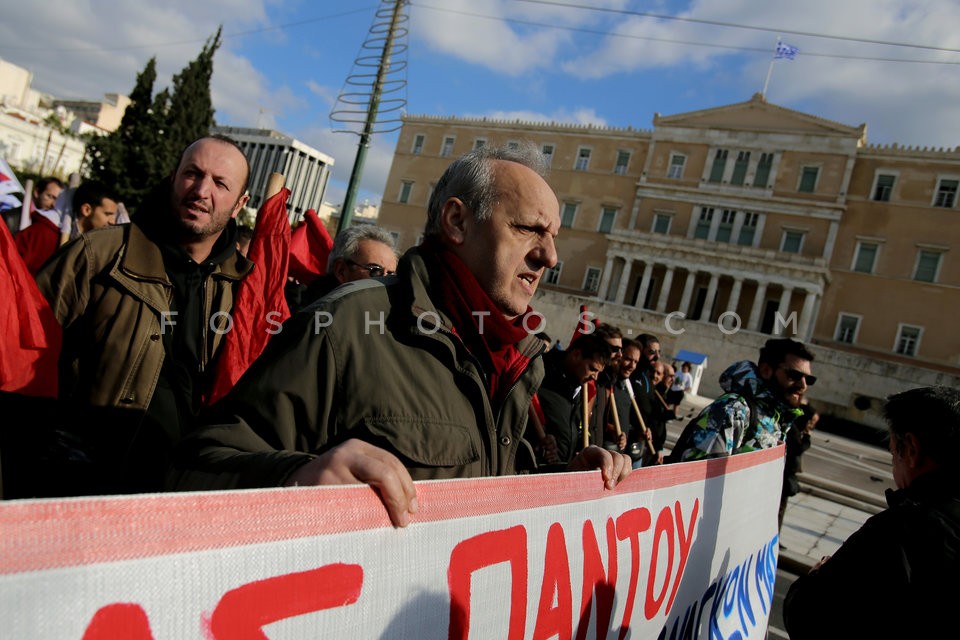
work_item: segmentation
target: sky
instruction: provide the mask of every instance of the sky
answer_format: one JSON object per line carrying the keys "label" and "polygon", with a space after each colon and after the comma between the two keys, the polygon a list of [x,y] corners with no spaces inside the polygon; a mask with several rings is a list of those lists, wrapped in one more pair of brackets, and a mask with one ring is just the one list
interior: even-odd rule
{"label": "sky", "polygon": [[[868,142],[952,148],[960,146],[960,3],[956,0],[544,0],[417,0],[406,3],[399,42],[405,51],[393,58],[396,106],[408,114],[498,118],[652,129],[653,114],[672,115],[745,101],[761,90],[771,69],[766,98],[772,103],[852,126],[866,123]],[[382,43],[363,48],[380,14],[389,16],[392,1],[362,0],[5,0],[0,28],[0,58],[32,71],[34,88],[60,98],[97,100],[107,93],[130,94],[138,74],[152,56],[158,61],[157,91],[165,87],[222,24],[224,42],[215,55],[212,94],[218,124],[277,129],[335,158],[326,201],[341,203],[357,153],[358,135],[333,131],[346,127],[329,117],[351,74],[374,72],[355,64],[359,55],[378,57]],[[358,201],[380,202],[398,133],[375,133],[367,156]],[[777,39],[800,49],[795,58],[772,61]]]}

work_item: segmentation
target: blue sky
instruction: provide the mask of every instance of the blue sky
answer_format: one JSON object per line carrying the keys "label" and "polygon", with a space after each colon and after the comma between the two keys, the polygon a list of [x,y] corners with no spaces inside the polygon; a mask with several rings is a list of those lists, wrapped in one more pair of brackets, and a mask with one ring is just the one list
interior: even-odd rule
{"label": "blue sky", "polygon": [[[768,101],[852,126],[867,122],[869,142],[954,148],[960,144],[960,29],[960,3],[955,0],[698,0],[688,2],[621,0],[416,0],[407,7],[407,113],[585,123],[651,129],[654,113],[670,115],[743,101],[762,88],[778,35],[801,50],[794,61],[776,61],[767,93]],[[65,98],[99,99],[104,93],[128,93],[150,56],[158,58],[158,89],[198,53],[205,39],[222,23],[225,41],[216,55],[212,89],[218,124],[276,128],[336,158],[327,201],[341,202],[356,152],[357,136],[332,133],[329,114],[382,4],[374,0],[38,0],[8,4],[0,28],[0,58],[32,70],[35,88]],[[374,136],[359,198],[379,202],[397,137],[394,133]]]}

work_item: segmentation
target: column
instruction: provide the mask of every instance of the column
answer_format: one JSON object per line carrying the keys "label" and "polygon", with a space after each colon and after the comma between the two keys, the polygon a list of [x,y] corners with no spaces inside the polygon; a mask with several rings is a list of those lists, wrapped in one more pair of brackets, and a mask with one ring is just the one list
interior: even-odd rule
{"label": "column", "polygon": [[656,311],[660,313],[665,313],[667,302],[672,283],[675,267],[667,265],[661,289],[656,306]]}
{"label": "column", "polygon": [[[783,289],[778,306],[778,313],[783,319],[784,323],[782,326],[775,318],[774,329],[774,335],[783,335],[783,330],[787,328],[790,324],[788,315],[789,313],[789,306],[793,291],[793,287],[788,285],[783,285]],[[795,323],[793,328],[796,328]]]}
{"label": "column", "polygon": [[614,256],[608,256],[602,277],[599,289],[601,299],[605,301],[609,299],[609,288],[611,284],[612,272],[614,261]]}
{"label": "column", "polygon": [[621,275],[619,284],[614,301],[616,304],[624,304],[628,284],[632,269],[632,259],[625,259],[625,263]]}
{"label": "column", "polygon": [[685,283],[678,312],[679,311],[686,315],[689,308],[693,290],[694,283],[697,271],[690,270],[688,273]]}
{"label": "column", "polygon": [[727,310],[736,313],[742,289],[743,279],[741,278],[734,278],[733,284],[727,305]]}
{"label": "column", "polygon": [[755,297],[747,324],[748,330],[755,331],[759,331],[760,325],[760,316],[764,302],[768,283],[764,281],[759,281]]}
{"label": "column", "polygon": [[711,312],[716,296],[719,280],[719,275],[714,272],[711,275],[703,307],[701,311],[701,316],[698,320],[710,321]]}
{"label": "column", "polygon": [[635,306],[639,308],[644,308],[643,304],[646,298],[646,293],[651,279],[654,263],[647,261],[643,272]]}
{"label": "column", "polygon": [[799,319],[798,335],[798,339],[805,341],[809,339],[810,333],[810,327],[813,311],[817,296],[817,292],[813,291],[807,290]]}

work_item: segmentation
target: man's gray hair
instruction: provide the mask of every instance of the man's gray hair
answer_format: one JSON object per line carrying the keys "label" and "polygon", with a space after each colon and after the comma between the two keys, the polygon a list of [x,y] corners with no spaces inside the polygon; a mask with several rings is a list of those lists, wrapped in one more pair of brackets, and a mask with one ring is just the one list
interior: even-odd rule
{"label": "man's gray hair", "polygon": [[515,162],[529,168],[542,177],[546,177],[548,169],[546,158],[532,141],[524,141],[513,147],[493,147],[483,146],[468,153],[455,160],[446,170],[434,188],[428,207],[428,218],[424,233],[428,236],[439,234],[440,229],[439,220],[444,205],[450,197],[458,197],[473,214],[477,222],[484,222],[491,217],[494,204],[499,196],[494,190],[492,161],[497,160]]}
{"label": "man's gray hair", "polygon": [[335,262],[339,259],[348,259],[353,260],[359,250],[359,242],[369,240],[383,243],[396,253],[396,249],[393,236],[383,228],[372,224],[355,224],[337,234],[328,261],[327,272],[331,274]]}

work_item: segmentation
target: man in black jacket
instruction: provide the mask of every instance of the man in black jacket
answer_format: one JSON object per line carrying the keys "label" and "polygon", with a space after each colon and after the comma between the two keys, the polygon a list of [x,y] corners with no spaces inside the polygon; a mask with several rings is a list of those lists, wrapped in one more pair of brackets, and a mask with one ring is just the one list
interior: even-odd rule
{"label": "man in black jacket", "polygon": [[784,623],[792,640],[835,638],[932,638],[953,635],[946,630],[955,627],[955,607],[960,598],[960,465],[956,454],[960,441],[960,391],[945,386],[913,389],[890,397],[884,409],[889,428],[894,480],[899,490],[886,492],[889,509],[870,518],[857,532],[853,533],[832,557],[826,555],[806,576],[802,576],[790,587],[784,605]]}

